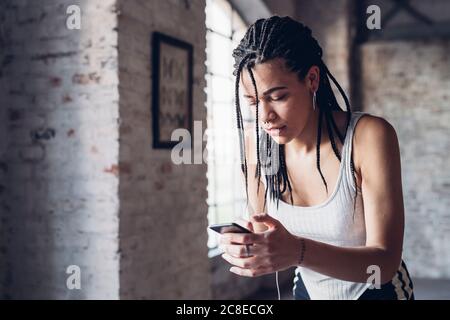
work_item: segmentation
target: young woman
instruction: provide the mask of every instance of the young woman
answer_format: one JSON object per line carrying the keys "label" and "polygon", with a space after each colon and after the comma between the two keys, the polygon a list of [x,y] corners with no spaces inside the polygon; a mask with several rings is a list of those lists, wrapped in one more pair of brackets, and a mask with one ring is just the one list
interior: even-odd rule
{"label": "young woman", "polygon": [[[308,27],[288,17],[273,16],[267,19],[260,19],[251,26],[233,53],[235,59],[237,127],[240,135],[242,170],[245,179],[247,196],[252,215],[246,226],[255,232],[251,234],[228,233],[221,236],[221,246],[224,251],[223,258],[233,265],[230,271],[242,276],[252,277],[277,272],[295,266],[294,299],[414,299],[412,283],[402,257],[404,218],[399,147],[395,130],[385,119],[361,112],[352,112],[347,97],[322,60],[322,50]],[[256,134],[245,134],[240,105],[240,89],[257,119],[252,131]],[[341,109],[331,88],[330,79],[336,86],[345,101],[347,110]]]}

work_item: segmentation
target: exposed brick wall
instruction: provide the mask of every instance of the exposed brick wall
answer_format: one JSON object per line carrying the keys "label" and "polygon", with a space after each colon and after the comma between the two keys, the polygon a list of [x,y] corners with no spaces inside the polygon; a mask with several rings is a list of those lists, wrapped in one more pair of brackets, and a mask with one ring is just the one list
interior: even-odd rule
{"label": "exposed brick wall", "polygon": [[191,43],[194,47],[193,119],[203,123],[203,131],[206,127],[205,64],[206,55],[205,2],[201,0],[192,1],[122,0],[120,4],[119,29],[120,129],[120,164],[128,169],[120,172],[120,245],[121,257],[120,296],[125,299],[136,298],[157,299],[210,298],[210,276],[207,243],[206,164],[174,165],[171,160],[171,150],[152,149],[151,112],[151,62],[150,39],[153,31],[158,31]]}
{"label": "exposed brick wall", "polygon": [[406,224],[404,246],[404,255],[413,277],[450,278],[450,163],[448,154],[450,149],[449,133],[450,125],[450,40],[396,42],[367,44],[362,47],[363,89],[364,111],[386,118],[396,129],[400,145],[402,165],[403,191],[405,207]]}
{"label": "exposed brick wall", "polygon": [[[119,293],[118,218],[118,188],[119,176],[116,169],[119,161],[118,127],[117,17],[114,0],[7,1],[2,1],[5,17],[2,25],[3,37],[1,69],[0,77],[4,85],[2,92],[2,123],[9,132],[9,142],[2,141],[0,177],[4,177],[6,188],[0,196],[3,200],[2,235],[7,241],[1,244],[0,261],[7,261],[5,278],[2,283],[5,298],[99,298],[116,299]],[[73,3],[81,8],[82,30],[66,29],[66,8]],[[66,267],[77,264],[81,269],[81,290],[68,290],[66,286]]]}

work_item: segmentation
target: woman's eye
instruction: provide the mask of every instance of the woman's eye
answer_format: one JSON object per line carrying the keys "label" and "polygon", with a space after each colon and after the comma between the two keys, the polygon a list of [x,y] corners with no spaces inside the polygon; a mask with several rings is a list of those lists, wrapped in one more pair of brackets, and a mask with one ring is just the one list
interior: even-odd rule
{"label": "woman's eye", "polygon": [[[271,97],[267,99],[270,101],[280,101],[285,100],[288,96],[288,94],[284,94],[286,95],[283,95],[279,97]],[[248,105],[252,107],[256,106],[256,102],[254,101],[248,101]]]}
{"label": "woman's eye", "polygon": [[286,98],[287,96],[287,94],[279,97],[274,97],[270,100],[275,101],[280,101]]}

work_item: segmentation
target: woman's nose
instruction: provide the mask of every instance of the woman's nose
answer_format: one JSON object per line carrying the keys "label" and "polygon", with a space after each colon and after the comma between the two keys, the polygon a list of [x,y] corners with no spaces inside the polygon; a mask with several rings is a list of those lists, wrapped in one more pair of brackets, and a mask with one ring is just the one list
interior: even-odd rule
{"label": "woman's nose", "polygon": [[270,122],[274,120],[275,120],[276,116],[274,112],[271,109],[269,104],[263,101],[261,101],[259,105],[260,106],[259,113],[259,117],[261,122]]}

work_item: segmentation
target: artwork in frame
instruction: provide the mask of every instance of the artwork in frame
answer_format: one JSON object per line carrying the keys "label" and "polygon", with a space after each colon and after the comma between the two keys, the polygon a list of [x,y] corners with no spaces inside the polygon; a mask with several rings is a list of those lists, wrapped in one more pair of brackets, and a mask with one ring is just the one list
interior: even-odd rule
{"label": "artwork in frame", "polygon": [[152,39],[152,48],[153,57],[152,66],[153,70],[152,103],[153,131],[153,148],[162,149],[173,148],[179,141],[171,141],[172,132],[176,129],[183,128],[189,130],[192,138],[192,100],[193,68],[193,48],[191,44],[159,32],[154,32]]}

